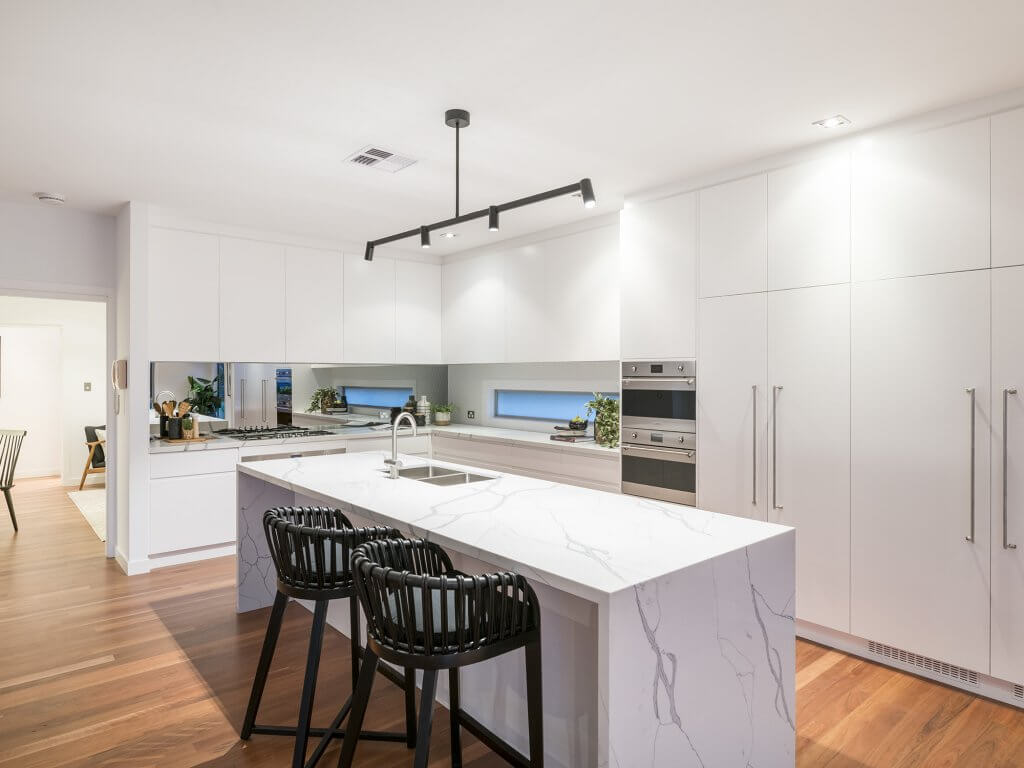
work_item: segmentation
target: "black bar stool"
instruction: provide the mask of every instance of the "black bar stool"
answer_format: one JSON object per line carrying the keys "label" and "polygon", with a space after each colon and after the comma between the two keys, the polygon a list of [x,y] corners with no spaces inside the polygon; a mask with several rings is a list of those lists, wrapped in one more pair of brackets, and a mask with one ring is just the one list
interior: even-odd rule
{"label": "black bar stool", "polygon": [[[315,765],[332,740],[345,736],[339,727],[351,709],[353,697],[349,696],[329,728],[313,728],[310,723],[328,606],[330,600],[350,598],[351,639],[353,687],[359,678],[361,650],[359,644],[360,620],[350,567],[350,555],[355,547],[367,541],[402,536],[396,529],[385,527],[355,528],[340,510],[321,507],[277,507],[264,513],[263,524],[272,559],[277,573],[277,591],[240,736],[247,741],[253,733],[295,736],[293,768]],[[256,725],[256,718],[289,598],[314,600],[315,606],[297,727]],[[361,734],[366,739],[405,742],[410,749],[415,745],[415,675],[402,675],[388,668],[381,670],[396,684],[405,688],[407,724],[407,733],[369,732]],[[305,757],[309,735],[322,737],[308,763]]]}
{"label": "black bar stool", "polygon": [[[449,670],[452,765],[462,768],[460,728],[465,728],[511,764],[523,768],[544,768],[540,610],[535,592],[521,575],[505,572],[470,577],[455,571],[447,554],[438,545],[422,540],[391,539],[367,541],[352,553],[352,571],[355,589],[367,618],[367,644],[338,768],[351,768],[360,730],[380,659],[399,666],[424,670],[414,768],[427,768],[433,708],[438,671]],[[459,668],[504,654],[525,647],[530,758],[524,756],[459,707]]]}

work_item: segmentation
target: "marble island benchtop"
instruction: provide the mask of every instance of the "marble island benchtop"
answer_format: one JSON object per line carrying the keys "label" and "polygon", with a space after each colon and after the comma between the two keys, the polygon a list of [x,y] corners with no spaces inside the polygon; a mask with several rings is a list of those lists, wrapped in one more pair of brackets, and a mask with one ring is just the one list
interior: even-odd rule
{"label": "marble island benchtop", "polygon": [[[368,518],[426,538],[470,556],[515,570],[533,579],[592,601],[792,531],[786,527],[633,496],[611,493],[443,462],[436,465],[475,471],[494,479],[455,486],[436,486],[408,478],[388,479],[383,472],[385,453],[375,452],[281,459],[238,465],[237,471],[306,497],[351,508]],[[418,457],[402,456],[405,468],[430,463]],[[240,507],[260,502],[239,497]]]}

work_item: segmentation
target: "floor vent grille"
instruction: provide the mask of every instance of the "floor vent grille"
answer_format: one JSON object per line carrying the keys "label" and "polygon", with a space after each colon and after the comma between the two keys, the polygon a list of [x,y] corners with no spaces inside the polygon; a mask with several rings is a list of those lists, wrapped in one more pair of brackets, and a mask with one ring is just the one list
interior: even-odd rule
{"label": "floor vent grille", "polygon": [[[976,671],[943,662],[908,651],[873,641],[868,641],[868,650],[877,656],[927,671],[935,675],[955,679],[973,685],[979,685],[979,676]],[[1024,686],[1015,686],[1015,696],[1020,688],[1019,698],[1024,698]]]}
{"label": "floor vent grille", "polygon": [[397,154],[385,149],[369,145],[354,153],[347,158],[348,162],[358,165],[388,172],[395,173],[415,163],[416,159]]}

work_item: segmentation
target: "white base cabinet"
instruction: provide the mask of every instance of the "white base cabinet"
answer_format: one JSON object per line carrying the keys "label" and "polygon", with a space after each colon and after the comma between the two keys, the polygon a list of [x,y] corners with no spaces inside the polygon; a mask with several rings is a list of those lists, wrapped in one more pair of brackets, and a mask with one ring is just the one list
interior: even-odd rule
{"label": "white base cabinet", "polygon": [[989,272],[981,271],[854,284],[852,291],[852,458],[851,633],[981,672],[989,668],[989,517],[990,331]]}
{"label": "white base cabinet", "polygon": [[795,527],[797,531],[797,617],[803,620],[849,632],[850,551],[850,285],[835,285],[769,293],[768,302],[769,491],[768,520]]}
{"label": "white base cabinet", "polygon": [[704,299],[700,301],[700,327],[697,366],[698,473],[697,480],[698,506],[704,509],[762,520],[767,520],[766,442],[765,435],[767,392],[767,296],[764,292],[744,295]]}

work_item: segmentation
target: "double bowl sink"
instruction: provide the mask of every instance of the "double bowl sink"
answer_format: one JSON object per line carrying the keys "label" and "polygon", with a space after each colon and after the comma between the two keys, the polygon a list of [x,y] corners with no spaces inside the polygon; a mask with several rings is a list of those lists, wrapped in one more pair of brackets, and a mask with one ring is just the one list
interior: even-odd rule
{"label": "double bowl sink", "polygon": [[484,475],[446,467],[436,466],[430,465],[400,468],[398,472],[399,477],[410,479],[438,486],[449,486],[467,484],[496,479],[494,476]]}

